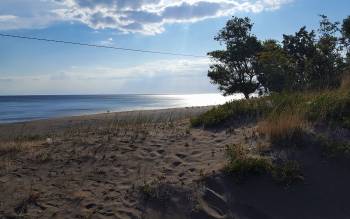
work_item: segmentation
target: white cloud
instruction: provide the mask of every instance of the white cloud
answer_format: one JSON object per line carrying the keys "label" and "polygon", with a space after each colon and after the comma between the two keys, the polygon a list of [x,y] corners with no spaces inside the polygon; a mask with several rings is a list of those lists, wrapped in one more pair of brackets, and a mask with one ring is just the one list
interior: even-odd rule
{"label": "white cloud", "polygon": [[114,45],[114,42],[113,38],[108,38],[108,39],[100,41],[101,42],[98,42],[99,45],[104,46],[110,46]]}
{"label": "white cloud", "polygon": [[[206,72],[208,68],[210,60],[206,58],[195,58],[193,59],[186,59],[164,60],[155,61],[146,63],[139,65],[128,67],[120,68],[97,67],[93,68],[77,67],[77,66],[55,75],[54,79],[86,80],[114,80],[127,79],[129,80],[142,78],[163,77],[181,77],[206,76]],[[53,79],[52,76],[49,78]]]}
{"label": "white cloud", "polygon": [[[22,4],[27,4],[33,13],[22,15],[18,15],[16,11],[9,16],[7,15],[2,15],[0,10],[0,29],[10,29],[44,27],[54,22],[61,21],[77,21],[87,25],[94,29],[102,29],[106,28],[115,29],[125,33],[139,33],[151,35],[162,33],[166,24],[195,22],[207,19],[231,15],[238,11],[258,13],[264,11],[279,9],[283,5],[293,0],[44,0],[38,1],[30,0],[3,0],[0,4],[0,8],[3,6],[8,6],[16,2]],[[32,6],[27,3],[33,2]]]}
{"label": "white cloud", "polygon": [[63,6],[57,3],[52,0],[39,0],[41,1],[33,0],[0,0],[0,30],[24,29],[37,28],[44,28],[56,22],[61,21],[64,19],[55,13],[55,9],[56,10]]}
{"label": "white cloud", "polygon": [[125,0],[69,0],[57,0],[68,8],[55,11],[62,17],[82,22],[95,29],[111,28],[126,32],[135,32],[145,34],[155,34],[163,32],[165,24],[188,22],[195,22],[206,19],[230,15],[238,11],[252,12],[257,13],[266,10],[276,10],[291,0],[170,0],[135,0],[131,1]]}
{"label": "white cloud", "polygon": [[11,15],[0,15],[0,22],[6,22],[11,21],[17,19],[17,16]]}
{"label": "white cloud", "polygon": [[216,91],[215,87],[211,85],[206,75],[210,60],[206,58],[192,58],[194,59],[168,60],[160,60],[134,66],[121,68],[93,67],[84,67],[74,66],[64,71],[60,71],[52,74],[30,75],[25,76],[6,74],[2,73],[0,77],[0,94],[5,94],[10,93],[14,94],[49,93],[188,93],[209,92]]}

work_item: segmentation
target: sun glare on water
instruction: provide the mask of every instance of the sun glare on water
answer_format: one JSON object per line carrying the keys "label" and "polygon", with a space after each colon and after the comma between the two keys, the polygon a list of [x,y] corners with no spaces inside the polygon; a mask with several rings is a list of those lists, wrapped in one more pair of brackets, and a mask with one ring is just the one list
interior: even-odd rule
{"label": "sun glare on water", "polygon": [[223,104],[226,102],[234,100],[238,100],[243,98],[243,96],[239,94],[230,96],[223,96],[220,94],[192,94],[188,95],[165,95],[167,98],[175,100],[177,105],[182,107],[201,106],[206,106]]}

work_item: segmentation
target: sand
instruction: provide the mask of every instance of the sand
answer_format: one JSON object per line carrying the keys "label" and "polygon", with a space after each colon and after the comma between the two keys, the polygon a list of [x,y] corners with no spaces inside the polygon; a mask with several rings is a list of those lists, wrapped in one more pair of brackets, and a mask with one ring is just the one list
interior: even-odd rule
{"label": "sand", "polygon": [[[202,112],[208,108],[189,108],[179,109],[117,113],[46,120],[24,123],[4,125],[0,127],[2,138],[6,142],[10,141],[18,136],[25,139],[19,149],[14,153],[8,152],[2,155],[0,182],[2,201],[0,207],[0,215],[27,215],[31,217],[60,218],[89,217],[140,218],[143,214],[139,201],[138,188],[157,179],[178,186],[190,185],[200,178],[203,174],[220,169],[224,163],[224,145],[229,143],[231,138],[222,133],[213,133],[201,130],[189,130],[188,118]],[[14,210],[33,194],[39,198],[33,203],[25,203],[23,209]]]}
{"label": "sand", "polygon": [[232,179],[224,175],[222,170],[226,163],[225,151],[226,145],[242,143],[252,148],[267,142],[254,138],[255,124],[249,124],[231,129],[207,130],[190,128],[189,119],[209,109],[209,107],[126,112],[62,118],[36,121],[23,123],[0,125],[0,218],[119,218],[126,219],[143,218],[154,219],[209,218],[213,219],[228,218],[350,218],[350,210],[347,200],[350,195],[348,187],[350,181],[348,168],[322,158],[321,152],[298,153],[294,155],[304,162],[307,179],[304,183],[288,188],[276,185],[269,179],[262,177],[253,179],[243,184],[238,184]]}

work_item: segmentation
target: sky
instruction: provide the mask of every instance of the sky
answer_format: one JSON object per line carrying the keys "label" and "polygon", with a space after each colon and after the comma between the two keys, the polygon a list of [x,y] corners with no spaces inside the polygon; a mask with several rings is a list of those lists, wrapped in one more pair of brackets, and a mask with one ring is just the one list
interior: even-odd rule
{"label": "sky", "polygon": [[253,32],[261,40],[274,38],[281,41],[283,34],[292,34],[305,25],[309,29],[318,29],[319,14],[324,14],[334,21],[341,21],[350,14],[350,0],[178,0],[0,0],[0,33],[110,46],[197,55],[202,57],[191,57],[141,53],[70,45],[10,38],[0,37],[0,95],[66,94],[178,94],[218,92],[215,86],[211,84],[206,74],[211,61],[206,57],[207,52],[221,48],[213,38],[231,16],[250,17],[254,24]]}

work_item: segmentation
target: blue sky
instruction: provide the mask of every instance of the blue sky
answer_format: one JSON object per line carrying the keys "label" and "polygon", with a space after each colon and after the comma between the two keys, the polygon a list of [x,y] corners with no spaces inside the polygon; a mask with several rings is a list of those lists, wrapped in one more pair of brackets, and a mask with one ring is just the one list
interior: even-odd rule
{"label": "blue sky", "polygon": [[[209,51],[220,48],[213,38],[218,30],[222,28],[231,15],[249,16],[255,24],[253,32],[261,39],[275,38],[280,40],[283,34],[291,34],[304,25],[311,29],[317,29],[318,21],[318,14],[326,14],[333,20],[341,20],[350,14],[350,0],[192,0],[0,0],[0,33],[4,33],[113,46],[199,55],[205,55]],[[0,37],[0,95],[31,94],[107,94],[118,93],[198,93],[217,92],[215,86],[211,85],[206,75],[210,61],[206,58],[180,57],[129,52],[22,40]]]}

